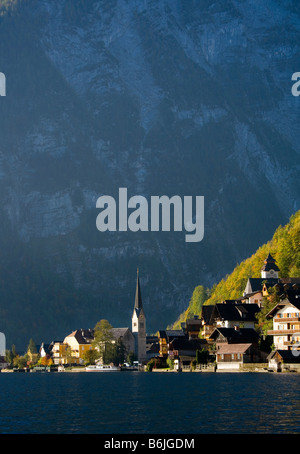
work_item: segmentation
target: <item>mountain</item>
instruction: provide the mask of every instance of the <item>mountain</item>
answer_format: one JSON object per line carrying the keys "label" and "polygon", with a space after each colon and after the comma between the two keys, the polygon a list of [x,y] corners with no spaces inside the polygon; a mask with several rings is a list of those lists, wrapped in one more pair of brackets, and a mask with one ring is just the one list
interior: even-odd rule
{"label": "mountain", "polygon": [[[183,0],[140,1],[132,0],[0,0],[0,71],[6,76],[6,96],[0,96],[0,209],[1,213],[0,258],[0,330],[6,334],[8,344],[26,345],[31,337],[38,343],[62,338],[74,329],[92,327],[104,317],[114,326],[129,326],[132,315],[137,267],[139,267],[143,300],[149,334],[176,320],[199,281],[209,288],[268,239],[279,224],[283,224],[300,208],[298,123],[299,99],[291,93],[292,74],[298,70],[299,52],[300,7],[293,1]],[[104,194],[117,198],[119,188],[127,188],[129,196],[205,196],[205,238],[199,243],[185,243],[184,232],[98,232],[96,200]]]}
{"label": "mountain", "polygon": [[284,226],[279,226],[276,230],[271,240],[259,247],[255,253],[250,257],[238,264],[233,271],[210,289],[205,288],[201,284],[195,288],[191,299],[187,308],[179,317],[174,326],[175,329],[180,327],[181,322],[194,315],[200,315],[202,306],[215,304],[227,300],[233,300],[242,296],[249,278],[261,278],[261,269],[266,258],[270,252],[280,270],[279,277],[284,278],[300,278],[300,210],[290,218],[289,223]]}

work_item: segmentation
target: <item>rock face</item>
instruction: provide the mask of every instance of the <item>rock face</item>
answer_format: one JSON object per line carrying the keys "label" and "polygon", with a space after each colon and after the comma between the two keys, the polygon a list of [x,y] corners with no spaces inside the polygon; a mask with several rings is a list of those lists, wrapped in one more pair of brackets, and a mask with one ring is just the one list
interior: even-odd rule
{"label": "rock face", "polygon": [[[6,96],[0,98],[0,198],[1,202],[0,307],[1,331],[6,333],[8,344],[25,345],[31,336],[37,342],[61,339],[74,329],[93,327],[101,318],[107,318],[113,326],[129,326],[133,308],[136,268],[139,268],[148,333],[173,322],[187,305],[194,287],[200,284],[210,286],[271,237],[275,229],[300,207],[298,118],[300,99],[291,94],[291,75],[298,70],[300,9],[293,1],[186,1],[182,0],[140,1],[27,0],[3,5],[0,27],[0,71],[6,75]],[[205,199],[205,236],[201,243],[185,243],[184,232],[99,232],[96,228],[96,199],[105,193],[117,197],[119,187],[127,187],[129,196],[174,195],[203,195]]]}

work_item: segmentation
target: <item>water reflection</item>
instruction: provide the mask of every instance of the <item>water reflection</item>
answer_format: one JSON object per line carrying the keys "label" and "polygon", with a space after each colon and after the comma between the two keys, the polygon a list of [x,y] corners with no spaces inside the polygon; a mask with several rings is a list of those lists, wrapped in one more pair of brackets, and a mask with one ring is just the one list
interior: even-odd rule
{"label": "water reflection", "polygon": [[181,434],[206,433],[300,433],[299,375],[275,374],[184,373],[180,374],[150,373],[90,374],[80,373],[76,374],[67,373],[63,374],[0,374],[0,382],[2,393],[0,404],[0,433],[101,433],[105,434],[124,433]]}

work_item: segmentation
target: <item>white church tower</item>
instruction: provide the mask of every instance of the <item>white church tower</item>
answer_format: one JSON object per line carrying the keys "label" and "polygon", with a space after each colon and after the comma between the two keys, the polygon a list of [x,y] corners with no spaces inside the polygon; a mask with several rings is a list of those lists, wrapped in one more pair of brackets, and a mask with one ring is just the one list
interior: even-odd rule
{"label": "white church tower", "polygon": [[268,279],[273,278],[278,279],[278,274],[280,270],[279,269],[274,258],[272,257],[270,253],[269,253],[267,258],[264,260],[264,264],[261,270],[261,278],[266,279]]}
{"label": "white church tower", "polygon": [[139,270],[137,270],[137,280],[136,289],[135,302],[134,309],[132,317],[132,332],[135,338],[135,353],[137,357],[139,362],[143,362],[147,360],[146,353],[146,320],[143,308],[141,294],[139,278]]}

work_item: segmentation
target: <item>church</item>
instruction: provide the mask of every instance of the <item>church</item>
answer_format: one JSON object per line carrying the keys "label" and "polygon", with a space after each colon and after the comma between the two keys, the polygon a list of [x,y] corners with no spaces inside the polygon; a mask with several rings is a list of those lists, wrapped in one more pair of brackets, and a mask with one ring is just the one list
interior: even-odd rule
{"label": "church", "polygon": [[146,319],[143,307],[141,293],[139,277],[139,270],[137,270],[137,279],[136,288],[135,301],[133,313],[132,318],[132,333],[134,337],[135,343],[135,353],[140,363],[145,362],[147,358],[146,351]]}
{"label": "church", "polygon": [[[146,348],[147,344],[146,327],[146,319],[144,310],[142,300],[139,276],[139,270],[137,270],[137,276],[135,297],[132,318],[132,328],[127,327],[123,328],[112,328],[112,335],[115,341],[121,340],[126,350],[127,354],[133,352],[141,365],[146,362],[148,357]],[[77,329],[65,337],[63,341],[52,342],[48,347],[47,351],[52,357],[54,364],[67,364],[65,352],[66,347],[69,346],[72,352],[72,361],[77,364],[84,363],[83,356],[86,351],[91,349],[91,344],[94,338],[94,329]],[[153,342],[153,336],[149,336],[151,346],[151,339]],[[1,346],[1,338],[0,340],[0,348]],[[150,350],[151,357],[151,349]]]}
{"label": "church", "polygon": [[277,287],[281,286],[292,289],[299,286],[300,282],[299,278],[279,278],[280,270],[271,254],[269,253],[265,260],[263,265],[261,269],[261,278],[249,278],[246,285],[243,295],[242,300],[248,303],[252,303],[257,304],[261,307],[263,302],[263,298],[268,295],[268,288],[277,286]]}

